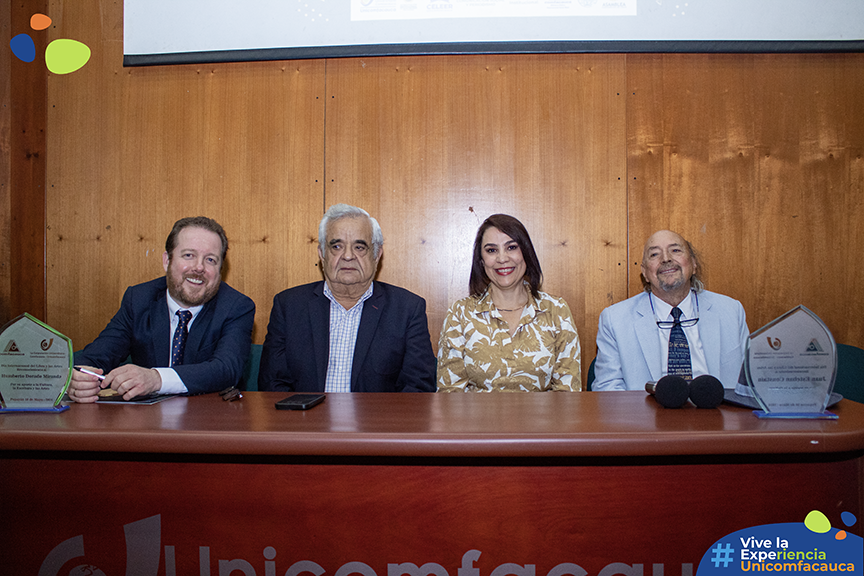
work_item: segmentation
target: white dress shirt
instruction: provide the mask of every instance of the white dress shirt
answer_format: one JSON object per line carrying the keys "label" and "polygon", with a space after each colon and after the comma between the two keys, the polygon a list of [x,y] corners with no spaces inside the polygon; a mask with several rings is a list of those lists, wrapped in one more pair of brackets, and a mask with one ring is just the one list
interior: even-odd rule
{"label": "white dress shirt", "polygon": [[[179,318],[176,313],[180,310],[187,310],[193,314],[187,325],[187,330],[191,330],[192,325],[200,311],[203,309],[203,305],[188,308],[184,308],[173,299],[170,294],[166,290],[168,308],[168,312],[170,317],[170,336],[166,344],[169,350],[169,366],[171,362],[171,349],[173,341],[173,336],[179,322]],[[188,391],[182,380],[173,368],[154,368],[160,375],[162,382],[159,394],[182,394]]]}

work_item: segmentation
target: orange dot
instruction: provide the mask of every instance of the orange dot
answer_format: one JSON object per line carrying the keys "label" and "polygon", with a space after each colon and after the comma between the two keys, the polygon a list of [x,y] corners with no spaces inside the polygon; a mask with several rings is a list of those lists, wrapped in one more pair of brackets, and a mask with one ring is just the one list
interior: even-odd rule
{"label": "orange dot", "polygon": [[835,536],[835,539],[840,540],[841,540],[845,539],[847,535],[846,531],[842,530],[839,530]]}
{"label": "orange dot", "polygon": [[49,27],[52,22],[51,18],[46,15],[40,13],[36,13],[31,17],[30,24],[32,29],[37,30],[43,30]]}

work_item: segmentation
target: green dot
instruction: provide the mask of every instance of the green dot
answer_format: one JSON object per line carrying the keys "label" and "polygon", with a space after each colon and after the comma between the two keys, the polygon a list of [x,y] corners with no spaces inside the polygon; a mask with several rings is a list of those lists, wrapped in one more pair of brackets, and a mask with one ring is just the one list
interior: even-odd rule
{"label": "green dot", "polygon": [[51,72],[55,74],[67,74],[76,71],[85,65],[90,58],[91,52],[88,46],[75,40],[69,39],[58,39],[53,41],[47,46],[45,54],[46,65]]}
{"label": "green dot", "polygon": [[814,510],[809,512],[805,519],[804,523],[807,528],[813,532],[818,533],[825,533],[829,531],[831,527],[830,521],[821,511]]}

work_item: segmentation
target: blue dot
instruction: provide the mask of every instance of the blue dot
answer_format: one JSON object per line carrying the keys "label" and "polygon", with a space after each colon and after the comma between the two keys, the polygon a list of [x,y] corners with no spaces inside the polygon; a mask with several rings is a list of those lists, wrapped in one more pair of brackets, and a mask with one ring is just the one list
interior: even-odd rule
{"label": "blue dot", "polygon": [[36,49],[33,39],[27,34],[20,34],[10,39],[10,46],[14,55],[24,62],[30,62],[34,61],[36,54]]}
{"label": "blue dot", "polygon": [[847,511],[841,512],[841,518],[844,523],[847,527],[851,527],[856,523],[857,519],[855,515]]}

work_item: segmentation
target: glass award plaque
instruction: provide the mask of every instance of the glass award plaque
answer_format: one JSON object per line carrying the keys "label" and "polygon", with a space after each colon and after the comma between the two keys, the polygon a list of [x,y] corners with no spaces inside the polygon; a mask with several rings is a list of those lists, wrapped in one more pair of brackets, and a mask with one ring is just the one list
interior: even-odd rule
{"label": "glass award plaque", "polygon": [[71,340],[67,337],[30,315],[25,313],[6,324],[0,331],[0,412],[29,411],[45,411],[56,412],[69,408],[59,404],[70,382],[73,356]]}
{"label": "glass award plaque", "polygon": [[747,385],[762,409],[754,412],[760,417],[787,418],[838,418],[835,414],[825,411],[834,385],[837,369],[837,348],[832,334],[818,316],[804,306],[799,305],[750,335],[747,342],[744,367]]}

